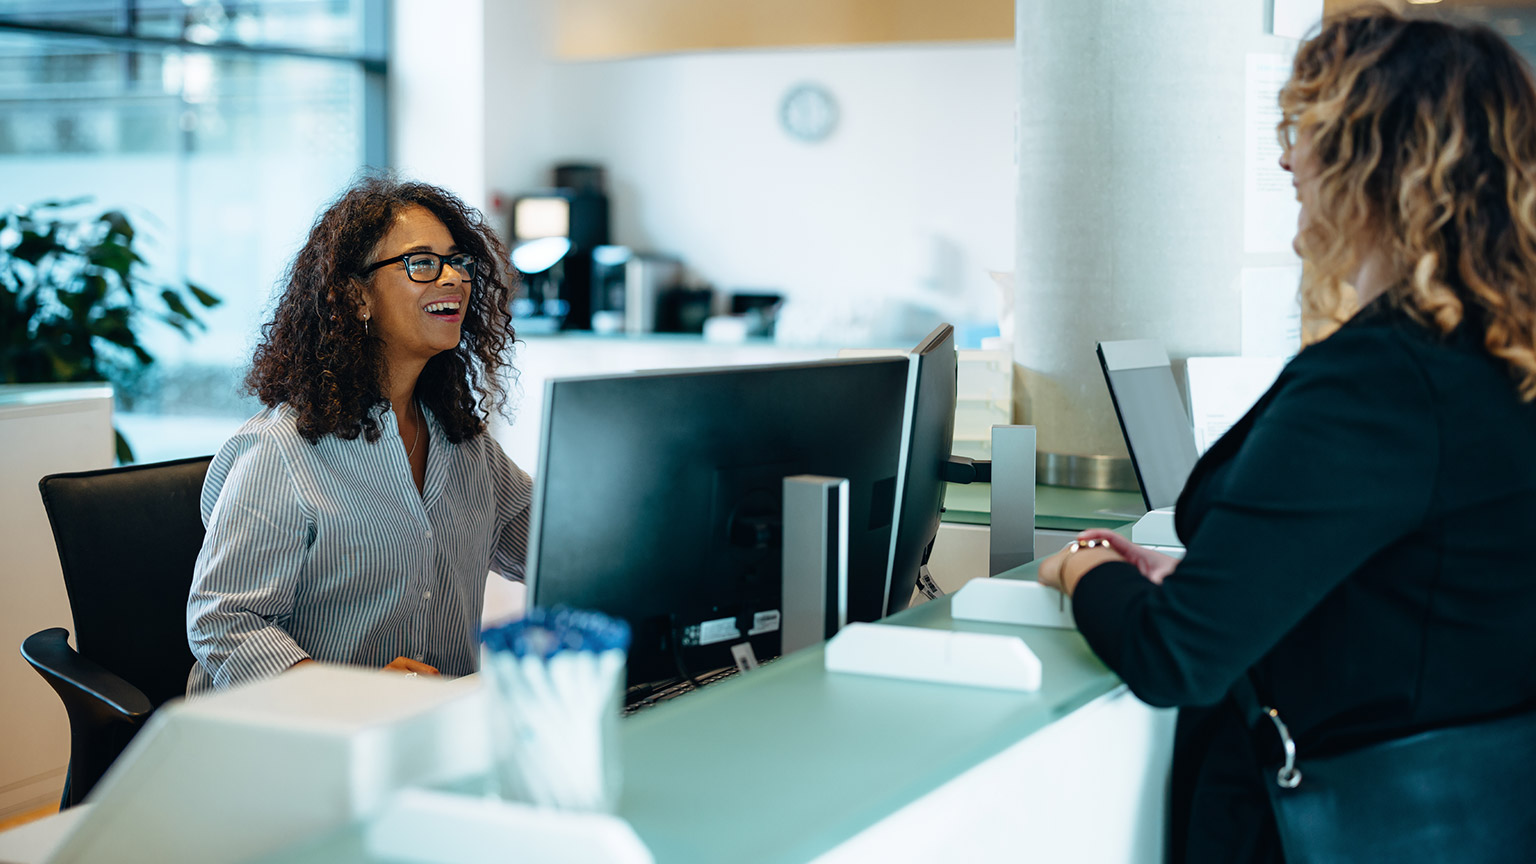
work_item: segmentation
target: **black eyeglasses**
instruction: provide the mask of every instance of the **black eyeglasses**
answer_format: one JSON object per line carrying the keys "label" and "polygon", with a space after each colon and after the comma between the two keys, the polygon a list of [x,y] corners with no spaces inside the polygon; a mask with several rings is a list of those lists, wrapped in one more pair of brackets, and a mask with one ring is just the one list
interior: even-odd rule
{"label": "black eyeglasses", "polygon": [[473,281],[476,262],[474,257],[466,253],[460,253],[444,256],[429,252],[412,252],[369,265],[363,271],[364,275],[386,266],[397,263],[403,263],[408,277],[411,281],[422,283],[433,282],[440,277],[444,263],[450,266],[469,280]]}

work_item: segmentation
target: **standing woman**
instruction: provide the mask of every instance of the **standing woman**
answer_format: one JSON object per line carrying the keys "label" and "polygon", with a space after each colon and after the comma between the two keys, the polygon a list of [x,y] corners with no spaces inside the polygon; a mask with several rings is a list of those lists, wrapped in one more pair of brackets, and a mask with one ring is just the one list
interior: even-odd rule
{"label": "standing woman", "polygon": [[320,216],[290,268],[272,320],[265,326],[246,383],[266,407],[221,448],[210,466],[200,502],[207,530],[188,601],[188,639],[196,660],[187,685],[193,694],[273,675],[310,660],[429,674],[465,675],[477,669],[477,637],[487,570],[522,579],[532,484],[486,432],[488,411],[503,405],[502,356],[513,338],[503,247],[478,213],[444,190],[424,184],[370,176],[346,191]]}
{"label": "standing woman", "polygon": [[[1526,65],[1493,31],[1372,10],[1331,19],[1301,48],[1282,94],[1284,157],[1302,205],[1296,246],[1316,277],[1302,292],[1307,312],[1335,310],[1351,284],[1360,309],[1327,338],[1302,350],[1253,409],[1200,459],[1177,505],[1177,527],[1188,553],[1178,562],[1097,531],[1040,564],[1040,580],[1072,595],[1075,620],[1094,651],[1148,704],[1181,707],[1170,808],[1171,861],[1279,861],[1285,857],[1266,793],[1282,756],[1277,726],[1239,708],[1245,691],[1279,712],[1294,741],[1305,787],[1307,760],[1433,730],[1529,711],[1536,706],[1536,558],[1530,551],[1536,508],[1536,93]],[[1532,833],[1536,800],[1528,781],[1499,793],[1525,797],[1528,824],[1476,824],[1481,813],[1447,807],[1438,826]],[[1463,776],[1491,769],[1485,762],[1431,767]],[[1525,772],[1530,754],[1505,753],[1513,771]],[[1363,859],[1410,861],[1421,849]],[[1488,853],[1467,849],[1453,860],[1489,860]],[[1397,837],[1437,825],[1411,824],[1392,829]],[[1411,791],[1382,775],[1388,793]],[[1522,848],[1506,860],[1527,860],[1536,850]],[[1396,814],[1373,812],[1370,819],[1376,827]]]}

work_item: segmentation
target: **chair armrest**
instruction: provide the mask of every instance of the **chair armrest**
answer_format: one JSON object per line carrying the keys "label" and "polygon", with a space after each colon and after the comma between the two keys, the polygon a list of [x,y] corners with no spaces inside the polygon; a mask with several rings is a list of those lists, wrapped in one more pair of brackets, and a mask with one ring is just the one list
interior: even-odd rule
{"label": "chair armrest", "polygon": [[134,726],[141,724],[155,709],[146,695],[130,683],[74,650],[67,642],[69,632],[63,628],[51,628],[32,634],[21,645],[21,654],[60,694],[67,704],[74,698],[84,697],[91,705],[93,712],[114,716]]}

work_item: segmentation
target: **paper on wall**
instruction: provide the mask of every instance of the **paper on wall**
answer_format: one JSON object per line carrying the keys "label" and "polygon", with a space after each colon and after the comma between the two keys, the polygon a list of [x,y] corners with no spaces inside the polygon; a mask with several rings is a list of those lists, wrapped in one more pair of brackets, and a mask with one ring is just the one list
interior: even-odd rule
{"label": "paper on wall", "polygon": [[1304,38],[1321,19],[1324,12],[1324,0],[1273,0],[1271,31],[1274,35],[1298,40]]}
{"label": "paper on wall", "polygon": [[1281,116],[1278,104],[1278,92],[1288,79],[1291,69],[1289,60],[1284,54],[1250,53],[1246,57],[1244,192],[1244,248],[1247,253],[1285,252],[1292,249],[1299,209],[1290,175],[1279,166],[1280,147],[1275,130]]}
{"label": "paper on wall", "polygon": [[1190,357],[1186,365],[1186,375],[1197,449],[1202,453],[1244,415],[1272,384],[1287,361],[1281,357]]}
{"label": "paper on wall", "polygon": [[1242,356],[1290,358],[1300,350],[1302,326],[1298,293],[1303,268],[1299,265],[1276,267],[1250,267],[1241,269],[1241,352]]}

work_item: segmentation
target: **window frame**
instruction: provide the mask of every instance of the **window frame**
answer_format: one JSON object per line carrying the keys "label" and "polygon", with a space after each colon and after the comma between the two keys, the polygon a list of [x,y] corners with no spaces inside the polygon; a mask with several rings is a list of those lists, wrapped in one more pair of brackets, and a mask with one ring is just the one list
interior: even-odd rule
{"label": "window frame", "polygon": [[139,0],[122,0],[126,14],[119,18],[124,22],[117,30],[100,30],[57,24],[38,24],[0,20],[0,31],[32,35],[46,40],[51,37],[72,42],[94,42],[113,50],[147,49],[157,51],[207,52],[256,57],[292,58],[344,64],[356,67],[363,73],[363,165],[368,168],[382,169],[389,167],[389,65],[387,54],[391,22],[388,0],[359,0],[362,6],[363,52],[345,53],[266,45],[249,45],[233,42],[202,43],[186,39],[137,34],[131,31]]}

